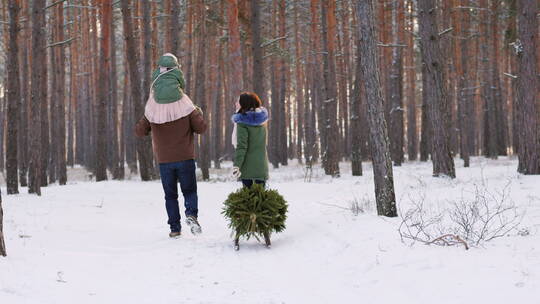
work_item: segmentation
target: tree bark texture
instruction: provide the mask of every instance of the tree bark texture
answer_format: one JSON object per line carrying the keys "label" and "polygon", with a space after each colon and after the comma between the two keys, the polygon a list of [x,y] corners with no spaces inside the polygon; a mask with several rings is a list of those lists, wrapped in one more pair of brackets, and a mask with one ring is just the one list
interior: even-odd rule
{"label": "tree bark texture", "polygon": [[265,80],[264,75],[263,49],[261,45],[262,41],[261,40],[262,36],[261,29],[261,11],[260,4],[261,0],[251,0],[251,20],[252,42],[252,51],[253,57],[252,70],[253,88],[254,92],[258,95],[263,102],[267,101],[267,97],[264,80]]}
{"label": "tree bark texture", "polygon": [[338,122],[337,119],[337,97],[336,77],[335,54],[336,21],[335,18],[335,0],[323,2],[321,8],[321,15],[323,35],[323,65],[324,89],[324,99],[322,102],[323,118],[323,127],[326,131],[326,138],[322,147],[323,159],[323,166],[326,174],[335,177],[340,177],[339,163],[340,155]]}
{"label": "tree bark texture", "polygon": [[3,213],[2,202],[1,191],[0,194],[0,256],[4,256],[4,258],[7,254],[7,252],[5,244],[3,229]]}
{"label": "tree bark texture", "polygon": [[378,64],[377,44],[374,26],[373,5],[372,1],[360,0],[356,0],[357,8],[360,43],[361,65],[362,76],[365,86],[365,99],[367,103],[368,117],[368,123],[370,132],[376,201],[378,214],[389,217],[393,217],[397,216],[394,187],[392,163],[390,154],[388,134],[384,111]]}
{"label": "tree bark texture", "polygon": [[[42,148],[41,139],[42,139],[42,122],[41,103],[47,103],[43,98],[42,91],[47,89],[42,86],[46,83],[43,80],[45,67],[44,62],[46,62],[45,39],[45,0],[36,0],[32,2],[32,11],[31,15],[32,23],[32,40],[31,73],[31,95],[30,116],[30,129],[33,131],[28,133],[31,135],[30,141],[29,178],[29,193],[34,193],[41,195],[43,157],[41,152]],[[45,132],[49,131],[43,130]]]}
{"label": "tree bark texture", "polygon": [[97,126],[99,134],[97,135],[96,164],[96,181],[100,181],[107,180],[107,138],[106,134],[110,132],[107,128],[107,106],[110,102],[109,87],[110,82],[108,80],[110,76],[110,71],[109,67],[110,59],[110,42],[111,29],[109,25],[112,20],[112,5],[111,0],[100,0],[100,55],[99,59],[100,65],[99,89],[98,93],[99,95],[97,103]]}
{"label": "tree bark texture", "polygon": [[15,194],[19,193],[18,186],[18,140],[19,102],[21,97],[19,73],[19,58],[18,35],[20,28],[18,24],[19,20],[20,4],[20,0],[9,0],[9,48],[7,62],[8,81],[7,86],[7,127],[6,150],[6,174],[7,194]]}
{"label": "tree bark texture", "polygon": [[516,51],[518,60],[518,83],[517,88],[519,91],[518,100],[520,115],[519,147],[518,154],[520,165],[520,172],[524,174],[540,174],[540,155],[538,107],[539,80],[538,59],[538,18],[536,15],[538,12],[538,1],[534,0],[521,0],[517,1],[518,27],[518,41],[515,42],[514,47]]}
{"label": "tree bark texture", "polygon": [[[195,97],[194,102],[200,105],[204,114],[207,110],[208,106],[206,86],[206,62],[207,58],[206,54],[207,50],[206,27],[206,8],[204,0],[199,0],[198,5],[198,14],[200,22],[198,27],[199,33],[196,68],[195,83]],[[209,153],[208,136],[201,136],[201,144],[198,153],[199,163],[202,173],[203,180],[208,180],[209,178],[210,157]]]}
{"label": "tree bark texture", "polygon": [[[129,1],[122,1],[121,6],[123,21],[124,33],[124,37],[126,41],[126,61],[128,66],[130,83],[131,96],[134,107],[134,122],[138,121],[143,116],[144,110],[144,99],[148,96],[143,96],[141,92],[140,77],[140,72],[138,68],[140,63],[136,43],[133,27],[132,14]],[[139,171],[142,180],[146,181],[154,179],[154,171],[151,142],[149,137],[140,139],[136,139],[137,151],[137,157],[139,161]]]}
{"label": "tree bark texture", "polygon": [[431,147],[433,167],[433,176],[445,175],[455,179],[455,171],[454,164],[450,148],[448,109],[448,99],[446,91],[446,84],[444,76],[444,67],[443,56],[440,47],[440,40],[437,22],[437,12],[434,1],[430,0],[418,0],[419,27],[420,43],[422,54],[423,65],[426,70],[426,87],[422,88],[426,91],[427,102],[429,102],[428,111],[428,117],[431,129]]}
{"label": "tree bark texture", "polygon": [[[404,143],[403,94],[403,53],[401,47],[392,47],[391,51],[392,53],[391,57],[390,74],[388,86],[388,101],[391,108],[389,114],[390,128],[391,132],[390,137],[391,151],[392,159],[396,166],[400,166],[404,160],[404,154],[403,147]],[[404,7],[403,0],[392,0],[391,7],[392,44],[397,45],[403,45],[402,36],[404,29]]]}

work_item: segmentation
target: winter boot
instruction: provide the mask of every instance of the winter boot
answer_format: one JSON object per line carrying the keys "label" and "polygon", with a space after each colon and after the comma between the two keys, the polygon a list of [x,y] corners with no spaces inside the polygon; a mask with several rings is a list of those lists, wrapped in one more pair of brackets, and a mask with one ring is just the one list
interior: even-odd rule
{"label": "winter boot", "polygon": [[197,235],[203,232],[202,231],[200,224],[198,222],[196,217],[192,216],[187,216],[186,221],[186,223],[191,229],[192,234]]}
{"label": "winter boot", "polygon": [[172,231],[174,232],[170,232],[169,235],[170,238],[177,238],[181,236],[181,232],[179,231]]}

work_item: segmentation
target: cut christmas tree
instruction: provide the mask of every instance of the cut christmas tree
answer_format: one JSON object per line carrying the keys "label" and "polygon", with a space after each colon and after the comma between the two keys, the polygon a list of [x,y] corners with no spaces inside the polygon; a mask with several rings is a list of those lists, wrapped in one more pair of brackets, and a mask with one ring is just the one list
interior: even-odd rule
{"label": "cut christmas tree", "polygon": [[235,237],[235,249],[239,250],[239,241],[240,237],[246,237],[249,241],[249,238],[254,237],[260,241],[261,237],[264,238],[266,246],[270,248],[270,235],[274,232],[280,232],[284,230],[288,205],[284,198],[275,190],[268,190],[260,185],[254,185],[250,188],[242,188],[237,191],[230,194],[225,202],[222,214],[229,220],[229,227],[233,229],[233,233]]}

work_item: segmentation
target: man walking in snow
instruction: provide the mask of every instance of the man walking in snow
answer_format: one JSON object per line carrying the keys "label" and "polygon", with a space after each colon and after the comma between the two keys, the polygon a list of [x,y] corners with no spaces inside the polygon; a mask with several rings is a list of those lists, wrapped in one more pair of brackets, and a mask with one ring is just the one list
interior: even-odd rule
{"label": "man walking in snow", "polygon": [[165,195],[166,207],[170,229],[169,237],[174,238],[181,235],[181,228],[178,195],[178,184],[179,182],[185,203],[186,224],[191,227],[192,234],[198,234],[202,231],[197,219],[198,215],[198,203],[194,146],[194,133],[201,134],[205,132],[207,127],[200,109],[196,107],[184,92],[184,79],[175,56],[168,53],[161,56],[158,62],[159,66],[152,75],[153,80],[150,95],[145,108],[145,114],[136,125],[136,136],[141,137],[146,136],[152,133],[153,150],[159,164],[161,179]]}

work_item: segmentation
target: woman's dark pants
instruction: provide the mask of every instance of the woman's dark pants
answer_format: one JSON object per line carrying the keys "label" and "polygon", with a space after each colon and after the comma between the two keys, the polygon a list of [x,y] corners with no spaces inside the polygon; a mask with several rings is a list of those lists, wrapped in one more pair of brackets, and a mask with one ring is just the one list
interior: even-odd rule
{"label": "woman's dark pants", "polygon": [[243,186],[248,188],[252,188],[251,187],[255,181],[255,184],[261,184],[264,188],[265,186],[265,181],[263,180],[258,180],[246,179],[242,179]]}

